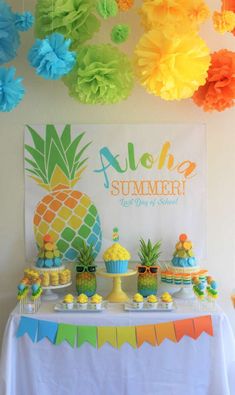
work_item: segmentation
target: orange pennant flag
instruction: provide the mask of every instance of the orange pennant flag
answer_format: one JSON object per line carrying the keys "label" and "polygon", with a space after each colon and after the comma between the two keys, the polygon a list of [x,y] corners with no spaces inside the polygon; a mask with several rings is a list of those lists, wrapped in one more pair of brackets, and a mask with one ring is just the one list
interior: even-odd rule
{"label": "orange pennant flag", "polygon": [[186,335],[194,339],[195,339],[195,333],[193,319],[183,319],[185,320],[180,320],[174,321],[175,332],[177,341],[178,342],[180,341],[182,337],[186,336]]}
{"label": "orange pennant flag", "polygon": [[166,339],[168,339],[174,342],[176,342],[176,338],[174,326],[173,322],[167,322],[163,323],[160,323],[155,325],[155,328],[157,340],[157,344],[159,345]]}
{"label": "orange pennant flag", "polygon": [[193,320],[195,331],[195,337],[196,339],[200,336],[202,332],[206,332],[208,335],[213,336],[213,330],[212,319],[210,315],[206,315],[208,316],[203,316],[195,318]]}
{"label": "orange pennant flag", "polygon": [[150,344],[154,346],[156,346],[156,337],[154,325],[144,325],[142,326],[136,326],[136,327],[137,347],[139,348],[144,342],[148,342]]}

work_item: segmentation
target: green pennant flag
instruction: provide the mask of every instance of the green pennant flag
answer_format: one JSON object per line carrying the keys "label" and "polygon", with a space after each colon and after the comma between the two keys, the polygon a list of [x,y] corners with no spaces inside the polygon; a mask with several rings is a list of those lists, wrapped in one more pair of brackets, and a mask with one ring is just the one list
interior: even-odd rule
{"label": "green pennant flag", "polygon": [[82,344],[86,342],[90,343],[93,347],[96,347],[97,345],[97,327],[95,326],[78,326],[77,329],[78,338],[77,339],[77,346],[80,347],[81,347]]}
{"label": "green pennant flag", "polygon": [[62,343],[63,341],[67,341],[71,346],[72,347],[74,347],[75,343],[75,339],[77,334],[77,327],[76,325],[66,324],[59,324],[58,326],[58,330],[56,339],[55,344],[58,345]]}

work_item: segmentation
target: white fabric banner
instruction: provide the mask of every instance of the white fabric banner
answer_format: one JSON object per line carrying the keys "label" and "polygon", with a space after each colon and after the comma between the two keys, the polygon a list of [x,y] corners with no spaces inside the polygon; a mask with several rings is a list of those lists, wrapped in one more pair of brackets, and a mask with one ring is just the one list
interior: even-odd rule
{"label": "white fabric banner", "polygon": [[[25,186],[26,244],[27,259],[32,261],[37,252],[34,233],[37,239],[49,232],[55,237],[57,244],[62,237],[60,244],[67,260],[76,259],[74,251],[79,242],[78,236],[96,244],[96,251],[100,250],[97,260],[101,260],[103,251],[112,243],[112,232],[114,227],[118,227],[121,244],[130,250],[133,260],[137,259],[137,254],[140,238],[162,241],[162,261],[171,259],[179,234],[187,233],[194,245],[195,254],[201,265],[206,256],[205,248],[206,225],[206,147],[205,124],[163,124],[91,125],[31,125],[25,128],[25,167],[26,171]],[[76,150],[74,141],[81,133],[85,133],[76,142]],[[65,211],[64,202],[58,196],[65,199],[68,204]],[[102,231],[102,245],[100,241],[99,226]],[[81,192],[72,195],[72,190]],[[84,207],[88,210],[84,215],[83,211]],[[71,196],[71,200],[68,196],[68,189]]]}

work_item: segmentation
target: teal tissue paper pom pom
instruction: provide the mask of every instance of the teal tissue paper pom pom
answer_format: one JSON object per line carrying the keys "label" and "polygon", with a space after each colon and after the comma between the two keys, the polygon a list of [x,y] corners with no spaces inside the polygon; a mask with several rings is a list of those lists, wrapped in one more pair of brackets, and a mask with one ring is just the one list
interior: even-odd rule
{"label": "teal tissue paper pom pom", "polygon": [[20,44],[20,37],[15,25],[15,14],[12,12],[11,7],[2,0],[0,0],[0,65],[9,62],[16,57],[18,48]]}
{"label": "teal tissue paper pom pom", "polygon": [[21,82],[22,82],[22,78],[20,78],[14,79],[16,68],[12,67],[8,69],[1,66],[0,71],[0,111],[4,112],[8,112],[10,111],[17,106],[24,96],[25,92],[24,88]]}
{"label": "teal tissue paper pom pom", "polygon": [[68,50],[71,44],[71,39],[65,40],[63,35],[58,33],[54,33],[42,40],[37,39],[35,43],[29,52],[28,59],[31,65],[36,69],[36,73],[46,79],[50,79],[55,80],[59,79],[64,76],[71,71],[75,63],[76,59],[75,53]]}
{"label": "teal tissue paper pom pom", "polygon": [[126,24],[116,24],[112,29],[111,34],[111,38],[114,43],[119,44],[120,44],[126,41],[129,35],[130,31],[130,27]]}
{"label": "teal tissue paper pom pom", "polygon": [[132,90],[134,81],[133,69],[131,62],[126,54],[121,52],[115,47],[109,44],[103,44],[99,45],[92,45],[81,47],[78,53],[76,63],[72,71],[67,76],[63,78],[64,84],[68,87],[70,95],[81,102],[87,104],[113,104],[125,99],[129,96]]}
{"label": "teal tissue paper pom pom", "polygon": [[110,17],[114,17],[117,15],[118,11],[118,6],[116,0],[99,0],[97,4],[97,11],[102,18],[106,19]]}
{"label": "teal tissue paper pom pom", "polygon": [[27,31],[33,26],[34,22],[34,16],[29,12],[25,12],[21,14],[20,13],[16,13],[15,16],[15,25],[17,30],[22,31]]}

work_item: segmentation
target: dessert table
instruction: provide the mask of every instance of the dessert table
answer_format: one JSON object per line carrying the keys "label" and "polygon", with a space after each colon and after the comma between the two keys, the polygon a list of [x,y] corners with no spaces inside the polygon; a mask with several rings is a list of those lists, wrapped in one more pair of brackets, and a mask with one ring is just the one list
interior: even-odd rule
{"label": "dessert table", "polygon": [[21,317],[16,309],[11,313],[6,326],[3,342],[1,364],[0,395],[110,395],[235,395],[235,349],[233,333],[227,317],[219,307],[213,311],[199,311],[179,302],[176,310],[171,312],[124,312],[122,304],[110,304],[107,310],[102,312],[69,313],[65,312],[54,313],[54,303],[44,301],[39,311],[30,317],[38,319],[80,325],[115,326],[141,325],[165,322],[200,316],[207,314],[212,316],[214,336],[203,333],[195,340],[185,335],[178,343],[165,339],[158,347],[145,343],[139,348],[133,348],[127,342],[119,349],[113,347],[107,343],[100,348],[95,348],[86,342],[79,348],[72,348],[66,341],[57,346],[53,344],[46,338],[34,344],[27,334],[17,339],[16,334],[19,323]]}

